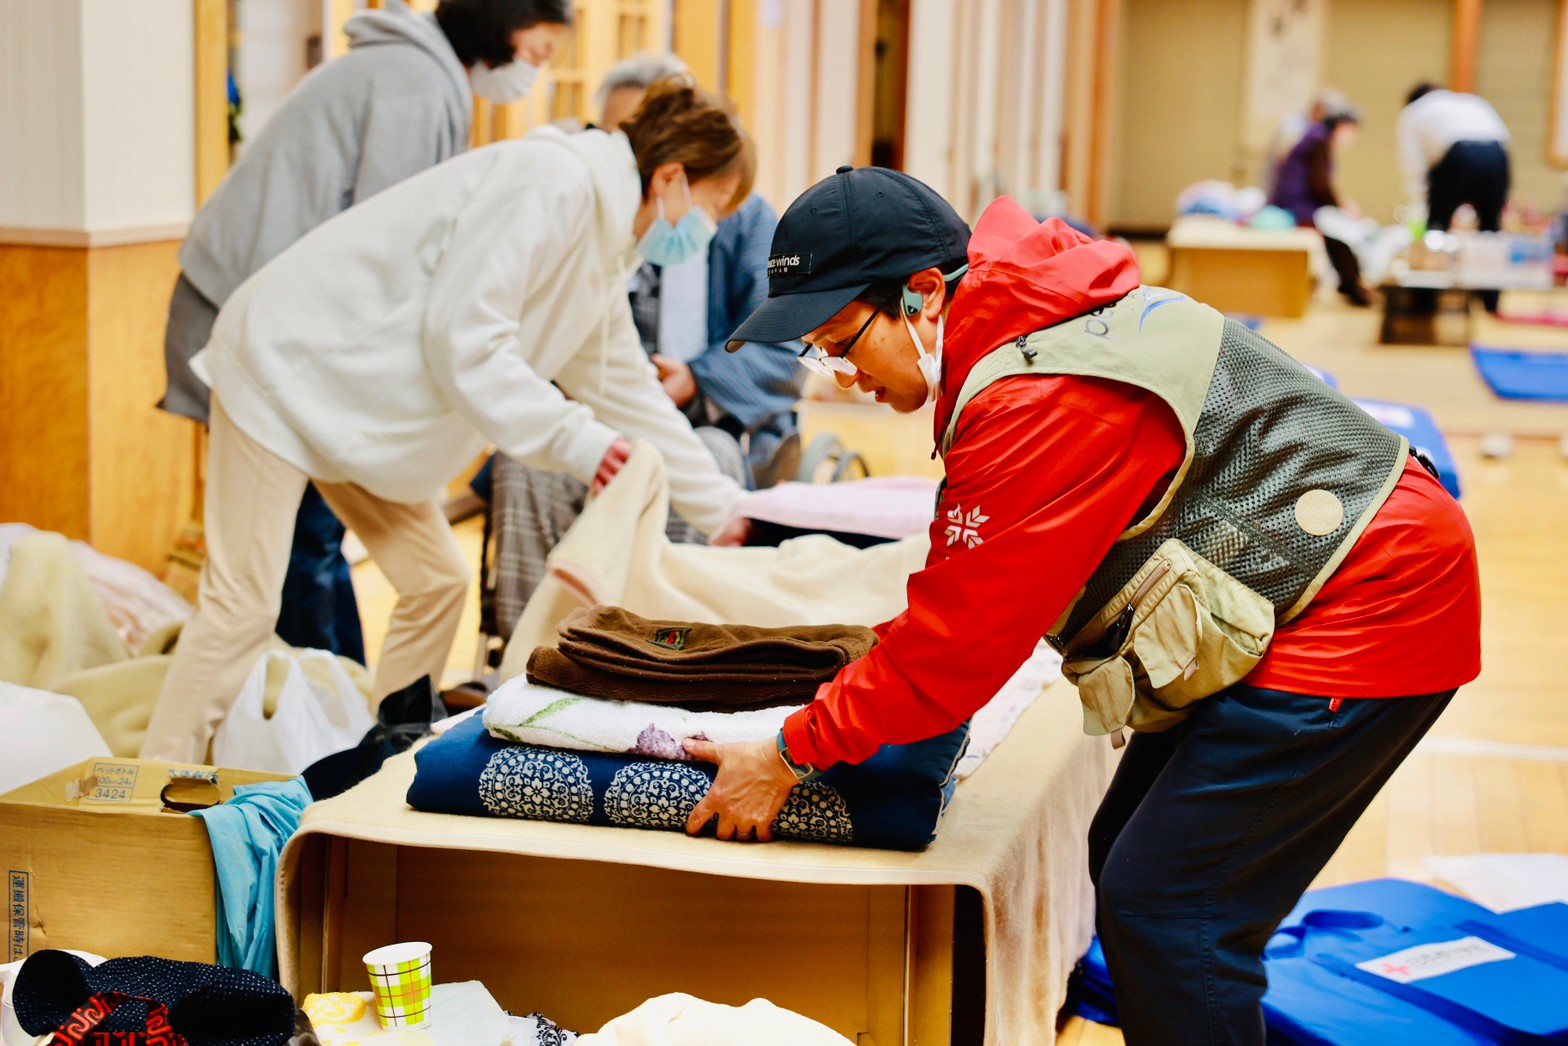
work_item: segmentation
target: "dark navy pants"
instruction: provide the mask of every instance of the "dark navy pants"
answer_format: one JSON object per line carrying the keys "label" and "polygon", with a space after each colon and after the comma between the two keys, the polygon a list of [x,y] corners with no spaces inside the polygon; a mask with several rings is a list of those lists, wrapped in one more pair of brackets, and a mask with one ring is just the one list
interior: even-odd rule
{"label": "dark navy pants", "polygon": [[1384,783],[1445,708],[1454,692],[1389,699],[1344,700],[1336,710],[1326,697],[1294,695],[1240,685],[1206,699],[1190,717],[1168,732],[1133,735],[1090,831],[1090,862],[1097,893],[1097,922],[1128,1046],[1263,1043],[1264,946]]}
{"label": "dark navy pants", "polygon": [[[1500,220],[1511,184],[1510,158],[1505,147],[1497,141],[1462,141],[1454,144],[1439,162],[1430,168],[1428,174],[1428,228],[1447,231],[1457,207],[1469,202],[1475,210],[1480,231],[1493,232],[1500,230]],[[1480,291],[1479,295],[1484,307],[1493,314],[1497,311],[1499,296],[1498,291]]]}
{"label": "dark navy pants", "polygon": [[297,515],[293,546],[283,589],[281,610],[276,628],[277,634],[292,646],[328,650],[365,664],[365,654],[361,624],[348,562],[340,549],[346,530],[312,484],[307,486]]}

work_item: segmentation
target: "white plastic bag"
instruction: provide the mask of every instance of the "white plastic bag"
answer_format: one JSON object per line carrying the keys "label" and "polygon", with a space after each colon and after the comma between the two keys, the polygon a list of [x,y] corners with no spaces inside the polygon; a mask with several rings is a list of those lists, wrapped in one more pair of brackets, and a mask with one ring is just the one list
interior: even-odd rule
{"label": "white plastic bag", "polygon": [[[254,665],[228,715],[213,738],[213,761],[220,766],[296,775],[322,757],[356,746],[374,722],[363,696],[331,652],[304,649],[296,654],[269,650]],[[266,709],[268,668],[276,659],[288,664],[272,715]],[[307,674],[304,661],[316,661]]]}
{"label": "white plastic bag", "polygon": [[111,755],[109,747],[79,701],[75,698],[0,681],[0,795],[93,757]]}
{"label": "white plastic bag", "polygon": [[[18,960],[0,966],[0,1043],[4,1046],[34,1046],[49,1039],[51,1035],[31,1036],[24,1031],[15,1015],[13,1004],[13,993],[15,978],[26,960]],[[67,949],[70,953],[84,960],[91,966],[96,967],[106,961],[104,957],[88,952]]]}

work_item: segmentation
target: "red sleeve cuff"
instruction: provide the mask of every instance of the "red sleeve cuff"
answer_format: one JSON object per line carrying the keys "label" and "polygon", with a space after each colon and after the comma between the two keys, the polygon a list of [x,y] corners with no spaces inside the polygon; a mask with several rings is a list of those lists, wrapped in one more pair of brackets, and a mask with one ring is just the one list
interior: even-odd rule
{"label": "red sleeve cuff", "polygon": [[813,751],[809,740],[811,732],[808,725],[812,709],[809,706],[798,711],[787,718],[782,729],[786,745],[792,759],[798,763],[808,763],[817,767],[818,754]]}

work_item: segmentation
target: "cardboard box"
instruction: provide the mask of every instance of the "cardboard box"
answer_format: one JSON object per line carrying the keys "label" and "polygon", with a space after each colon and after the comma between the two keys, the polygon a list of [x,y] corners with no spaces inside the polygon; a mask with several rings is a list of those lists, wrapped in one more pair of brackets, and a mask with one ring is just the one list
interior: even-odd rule
{"label": "cardboard box", "polygon": [[164,796],[172,803],[207,805],[232,798],[234,785],[286,779],[282,775],[130,759],[92,759],[0,796],[0,871],[5,875],[6,935],[3,961],[18,961],[44,948],[74,948],[108,956],[151,954],[186,961],[215,962],[215,872],[207,832],[202,820],[165,807]]}
{"label": "cardboard box", "polygon": [[1311,254],[1321,250],[1319,235],[1312,229],[1255,230],[1206,216],[1185,216],[1176,220],[1167,237],[1170,265],[1167,286],[1224,312],[1297,318],[1304,314],[1311,292]]}

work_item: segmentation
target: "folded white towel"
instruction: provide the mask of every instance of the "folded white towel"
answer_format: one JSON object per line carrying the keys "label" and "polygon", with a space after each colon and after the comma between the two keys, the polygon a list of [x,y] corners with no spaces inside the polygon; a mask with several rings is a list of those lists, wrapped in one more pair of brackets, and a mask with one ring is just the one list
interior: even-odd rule
{"label": "folded white towel", "polygon": [[490,695],[482,718],[489,733],[498,739],[556,748],[630,754],[670,760],[693,761],[681,746],[682,739],[696,736],[720,744],[773,738],[789,715],[802,706],[787,706],[743,712],[696,712],[676,707],[585,696],[533,684],[521,675],[506,682]]}

